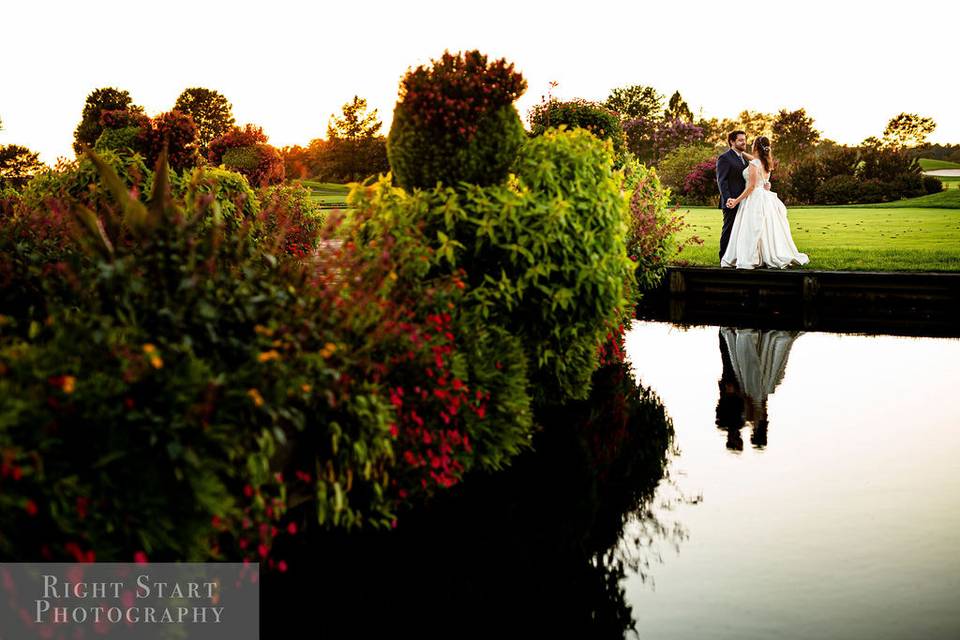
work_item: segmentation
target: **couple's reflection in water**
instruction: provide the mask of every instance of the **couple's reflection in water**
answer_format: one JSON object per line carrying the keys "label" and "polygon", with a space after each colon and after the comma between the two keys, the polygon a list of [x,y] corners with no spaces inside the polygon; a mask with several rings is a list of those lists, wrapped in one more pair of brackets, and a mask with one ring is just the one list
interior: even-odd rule
{"label": "couple's reflection in water", "polygon": [[768,417],[768,398],[782,381],[792,345],[803,332],[797,331],[746,329],[724,327],[719,329],[719,343],[723,367],[719,387],[719,398],[716,410],[716,426],[727,433],[726,447],[732,451],[742,451],[744,446],[741,430],[749,423],[751,427],[750,443],[756,448],[761,449],[767,445]]}

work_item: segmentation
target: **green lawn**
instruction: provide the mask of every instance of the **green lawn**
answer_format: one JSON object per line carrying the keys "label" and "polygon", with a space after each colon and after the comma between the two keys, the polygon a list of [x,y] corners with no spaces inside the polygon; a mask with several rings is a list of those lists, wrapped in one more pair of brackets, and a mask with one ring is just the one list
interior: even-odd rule
{"label": "green lawn", "polygon": [[923,171],[928,171],[944,169],[960,169],[960,163],[957,163],[948,161],[929,159],[919,159],[918,162]]}
{"label": "green lawn", "polygon": [[935,176],[943,183],[944,189],[957,189],[960,185],[960,176]]}
{"label": "green lawn", "polygon": [[[810,263],[803,268],[817,270],[942,271],[960,271],[960,209],[941,209],[891,206],[899,203],[890,203],[885,207],[805,207],[790,209],[788,214],[794,239],[800,251],[809,254]],[[722,213],[716,208],[686,208],[686,219],[692,226],[684,233],[688,236],[695,234],[705,241],[704,245],[686,247],[679,258],[692,264],[718,266],[719,237],[722,220]]]}
{"label": "green lawn", "polygon": [[960,191],[956,190],[945,191],[916,198],[908,199],[885,203],[865,205],[845,205],[844,208],[872,209],[911,208],[960,209]]}
{"label": "green lawn", "polygon": [[345,207],[346,203],[346,198],[350,188],[346,185],[333,183],[326,183],[308,180],[294,181],[311,190],[311,199],[319,204],[323,208],[334,208]]}

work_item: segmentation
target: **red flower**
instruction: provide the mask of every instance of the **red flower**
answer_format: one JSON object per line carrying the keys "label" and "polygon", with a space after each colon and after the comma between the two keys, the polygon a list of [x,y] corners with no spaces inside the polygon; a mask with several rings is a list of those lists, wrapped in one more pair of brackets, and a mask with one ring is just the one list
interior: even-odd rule
{"label": "red flower", "polygon": [[142,551],[137,551],[134,555],[134,562],[138,564],[146,564],[148,561],[147,555]]}
{"label": "red flower", "polygon": [[31,499],[27,499],[24,507],[28,515],[32,517],[36,516],[38,512],[37,504]]}

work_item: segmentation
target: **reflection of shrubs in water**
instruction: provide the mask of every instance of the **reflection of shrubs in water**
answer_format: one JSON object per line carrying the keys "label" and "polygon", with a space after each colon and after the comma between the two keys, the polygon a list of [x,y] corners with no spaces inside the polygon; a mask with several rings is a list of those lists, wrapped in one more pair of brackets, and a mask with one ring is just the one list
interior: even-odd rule
{"label": "reflection of shrubs in water", "polygon": [[[649,504],[664,473],[673,427],[655,393],[637,385],[626,364],[597,370],[590,399],[540,409],[536,419],[545,426],[535,437],[534,450],[522,454],[509,469],[495,474],[477,473],[434,502],[431,508],[410,513],[394,531],[347,537],[334,533],[295,542],[317,562],[292,562],[289,576],[266,576],[267,581],[291,578],[292,582],[265,584],[265,619],[278,619],[270,611],[271,606],[292,608],[288,593],[300,594],[297,580],[311,581],[305,598],[325,602],[326,612],[348,611],[352,603],[377,600],[378,618],[393,631],[424,624],[423,603],[428,603],[433,624],[456,623],[500,631],[508,620],[512,629],[536,629],[539,635],[562,631],[579,636],[619,638],[635,624],[621,584],[627,572],[643,566],[644,549],[622,539],[642,527],[649,542],[662,535],[678,540],[676,532],[649,517]],[[305,570],[312,564],[324,577],[318,593],[316,576]]]}

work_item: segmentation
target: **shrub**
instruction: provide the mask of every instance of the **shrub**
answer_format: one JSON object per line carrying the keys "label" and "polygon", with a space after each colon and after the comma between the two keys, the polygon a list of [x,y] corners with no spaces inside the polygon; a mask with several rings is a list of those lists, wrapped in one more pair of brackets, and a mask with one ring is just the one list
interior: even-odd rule
{"label": "shrub", "polygon": [[858,203],[870,204],[888,201],[892,199],[889,195],[889,187],[878,179],[869,179],[859,182]]}
{"label": "shrub", "polygon": [[570,128],[584,128],[602,140],[610,140],[613,145],[616,166],[621,166],[624,160],[623,154],[626,150],[624,134],[618,114],[598,103],[580,99],[561,101],[553,99],[534,106],[528,114],[532,136],[542,135],[547,129],[563,126]]}
{"label": "shrub", "polygon": [[469,291],[460,269],[437,269],[442,253],[434,249],[435,239],[422,231],[424,207],[432,191],[418,191],[410,198],[383,179],[371,188],[358,187],[350,196],[354,208],[346,223],[346,251],[358,257],[358,274],[372,269],[386,276],[378,290],[376,306],[385,309],[388,319],[378,324],[379,348],[371,357],[383,364],[374,374],[390,391],[391,402],[397,413],[396,426],[398,466],[393,472],[397,499],[431,495],[434,491],[454,485],[473,468],[490,470],[500,468],[522,449],[529,446],[532,426],[525,354],[518,338],[493,324],[483,321],[468,303]]}
{"label": "shrub", "polygon": [[432,188],[438,184],[453,186],[461,181],[484,186],[504,181],[525,136],[523,126],[512,103],[527,88],[522,76],[502,59],[491,63],[476,50],[455,56],[447,53],[429,67],[422,66],[406,74],[401,83],[400,98],[395,108],[393,122],[387,141],[387,153],[394,178],[405,189]]}
{"label": "shrub", "polygon": [[597,349],[610,329],[621,323],[621,314],[633,312],[626,294],[634,267],[625,254],[626,204],[612,168],[611,143],[602,143],[586,130],[550,131],[527,142],[518,158],[515,187],[468,185],[459,194],[441,187],[414,198],[408,206],[420,211],[425,220],[425,230],[447,269],[464,268],[470,303],[483,322],[499,325],[518,337],[528,354],[534,398],[583,398],[589,391],[589,378],[597,363]]}
{"label": "shrub", "polygon": [[282,182],[285,176],[283,159],[277,150],[266,143],[267,138],[260,127],[248,124],[244,128],[234,127],[226,134],[213,140],[209,145],[208,158],[211,164],[220,165],[243,174],[253,187],[264,187]]}
{"label": "shrub", "polygon": [[229,231],[236,231],[255,223],[260,213],[260,205],[253,190],[242,174],[224,169],[212,167],[199,167],[184,175],[179,192],[192,206],[199,207],[203,203],[209,204],[202,209],[206,214],[206,224],[213,224],[219,218]]}
{"label": "shrub", "polygon": [[815,196],[815,202],[819,204],[850,204],[858,201],[860,197],[860,183],[853,175],[837,175],[824,180],[817,188]]}
{"label": "shrub", "polygon": [[169,165],[174,171],[181,171],[195,167],[200,160],[198,134],[197,128],[193,121],[191,116],[177,111],[171,111],[157,116],[152,119],[150,127],[143,130],[144,142],[147,153],[146,158],[148,166],[154,166],[166,146]]}
{"label": "shrub", "polygon": [[99,152],[110,151],[131,152],[129,151],[139,152],[141,137],[141,129],[137,127],[131,126],[130,127],[114,128],[104,128],[95,145],[94,149]]}
{"label": "shrub", "polygon": [[285,254],[302,259],[312,254],[317,247],[319,230],[323,225],[325,217],[321,209],[310,197],[311,191],[299,185],[277,185],[263,190],[260,194],[261,217],[264,221],[264,232],[267,237],[275,239],[278,246],[272,250],[274,254]]}
{"label": "shrub", "polygon": [[229,149],[255,146],[266,143],[268,139],[261,128],[251,124],[247,124],[243,128],[233,127],[225,134],[211,141],[208,152],[208,159],[213,166],[221,164],[223,156]]}
{"label": "shrub", "polygon": [[[77,279],[82,291],[75,304],[51,304],[44,322],[34,322],[26,336],[0,332],[0,449],[3,453],[0,486],[0,552],[12,558],[131,560],[140,553],[156,561],[243,558],[273,563],[270,550],[277,535],[291,535],[304,526],[390,526],[395,503],[388,494],[393,460],[392,407],[373,379],[381,360],[370,360],[385,315],[358,284],[345,288],[334,273],[324,287],[315,271],[293,261],[275,261],[250,242],[250,236],[217,226],[196,227],[210,199],[166,197],[165,166],[160,167],[149,209],[130,197],[123,182],[102,162],[99,167],[121,213],[78,210],[88,229],[83,239],[93,262]],[[288,497],[300,510],[287,512]]]}
{"label": "shrub", "polygon": [[817,160],[813,158],[805,158],[795,163],[792,167],[789,174],[790,192],[793,199],[798,203],[808,204],[817,202],[817,194],[822,180]]}
{"label": "shrub", "polygon": [[[700,165],[709,162],[715,163],[717,155],[713,147],[699,144],[679,147],[668,154],[662,159],[657,167],[657,173],[663,185],[669,187],[675,195],[688,196],[685,186],[688,176]],[[701,200],[690,200],[690,202],[702,203]],[[712,191],[716,191],[716,185]]]}
{"label": "shrub", "polygon": [[[116,207],[118,203],[107,190],[103,189],[96,166],[88,157],[82,157],[76,160],[61,162],[55,168],[36,175],[23,189],[23,203],[25,208],[32,211],[39,211],[50,207],[52,202],[59,201],[68,208],[77,204],[82,204],[95,210],[101,210],[107,207]],[[136,194],[145,194],[144,188],[151,173],[139,154],[132,154],[128,151],[113,151],[105,150],[99,154],[103,161],[115,171],[128,189]]]}
{"label": "shrub", "polygon": [[630,197],[629,210],[629,226],[626,238],[626,245],[629,256],[635,263],[637,282],[641,291],[650,290],[657,286],[665,273],[669,262],[689,244],[702,244],[702,240],[694,235],[679,243],[676,236],[688,226],[676,209],[670,207],[670,190],[661,184],[656,169],[644,167]]}
{"label": "shrub", "polygon": [[943,182],[935,176],[923,176],[923,186],[926,194],[932,194],[941,192],[944,188]]}
{"label": "shrub", "polygon": [[716,171],[716,159],[708,159],[697,164],[684,179],[681,192],[683,202],[689,204],[709,205],[718,203],[719,199]]}

